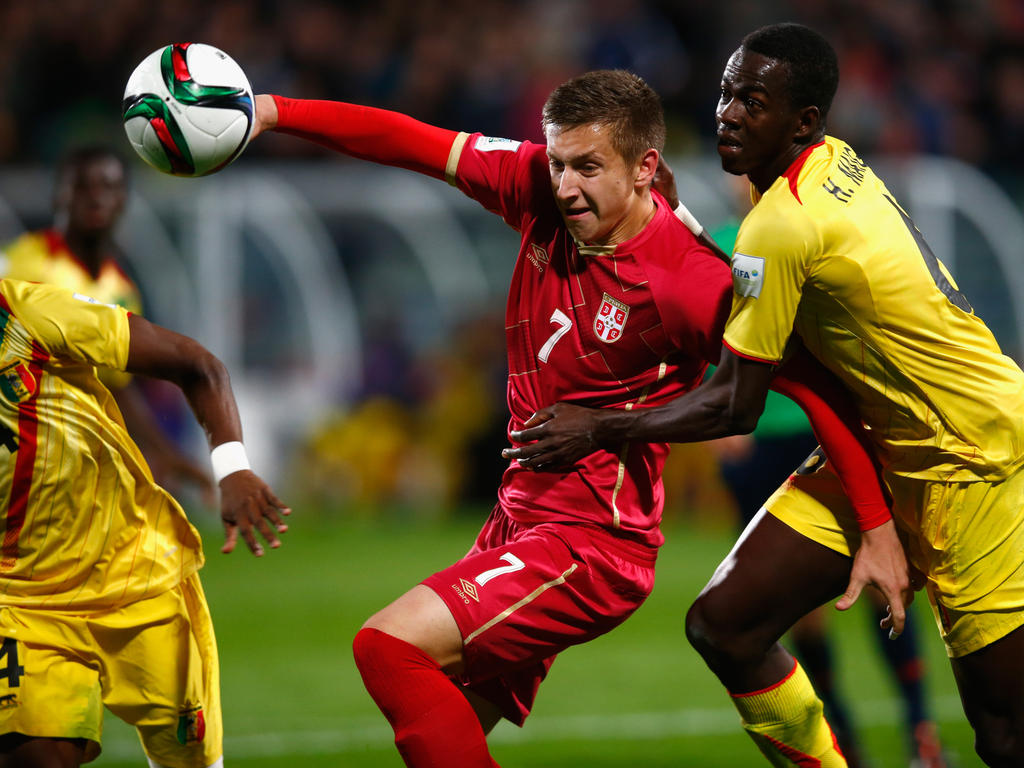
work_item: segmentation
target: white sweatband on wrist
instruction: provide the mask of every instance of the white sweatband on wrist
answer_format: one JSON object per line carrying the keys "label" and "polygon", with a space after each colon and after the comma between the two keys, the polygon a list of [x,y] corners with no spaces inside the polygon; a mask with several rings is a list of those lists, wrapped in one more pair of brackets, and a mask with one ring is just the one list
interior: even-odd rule
{"label": "white sweatband on wrist", "polygon": [[678,219],[683,222],[695,237],[699,237],[704,230],[702,226],[685,206],[681,201],[673,211]]}
{"label": "white sweatband on wrist", "polygon": [[210,456],[215,483],[218,483],[227,476],[241,470],[247,470],[251,468],[243,443],[236,441],[221,444],[212,449]]}

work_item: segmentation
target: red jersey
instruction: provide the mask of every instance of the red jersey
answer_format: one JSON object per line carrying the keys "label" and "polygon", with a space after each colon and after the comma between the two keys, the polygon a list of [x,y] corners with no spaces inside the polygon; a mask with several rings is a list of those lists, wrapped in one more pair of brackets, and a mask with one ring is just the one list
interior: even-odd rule
{"label": "red jersey", "polygon": [[[279,117],[277,129],[354,156],[448,180],[504,219],[523,235],[507,308],[510,429],[519,429],[536,410],[561,400],[604,409],[659,405],[695,387],[701,381],[706,362],[719,360],[721,334],[731,306],[732,274],[669,211],[666,201],[655,193],[656,215],[643,231],[629,241],[610,248],[578,246],[566,231],[551,190],[545,147],[451,131],[424,124],[400,113],[337,102],[275,98]],[[668,446],[633,443],[586,457],[569,473],[531,473],[513,462],[505,474],[498,498],[509,516],[520,522],[557,521],[594,523],[654,547],[664,540],[658,529],[662,507],[661,470]],[[851,403],[830,375],[805,352],[781,367],[771,387],[795,399],[808,414],[816,434],[838,471],[864,531],[891,518],[862,431],[849,428],[859,422]]]}
{"label": "red jersey", "polygon": [[[448,168],[455,168],[452,180],[462,191],[496,213],[521,234],[521,244],[510,288],[506,311],[509,430],[519,430],[535,411],[560,400],[589,407],[628,408],[661,405],[701,384],[709,360],[719,360],[721,334],[731,306],[731,274],[729,268],[702,245],[673,214],[665,199],[653,192],[658,211],[640,234],[614,247],[588,246],[575,242],[565,226],[552,194],[545,146],[459,134]],[[635,442],[588,455],[567,472],[533,472],[513,461],[504,474],[498,497],[510,517],[521,522],[559,521],[592,523],[624,532],[654,547],[664,542],[659,527],[663,506],[662,469],[669,445]]]}

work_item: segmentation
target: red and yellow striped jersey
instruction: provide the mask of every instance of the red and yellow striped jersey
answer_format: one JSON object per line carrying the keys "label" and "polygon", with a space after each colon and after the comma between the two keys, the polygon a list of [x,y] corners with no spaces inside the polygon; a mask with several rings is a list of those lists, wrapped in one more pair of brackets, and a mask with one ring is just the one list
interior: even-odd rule
{"label": "red and yellow striped jersey", "polygon": [[127,310],[52,286],[0,279],[0,451],[7,455],[0,471],[0,505],[5,526],[0,552],[0,603],[58,610],[89,610],[111,608],[162,593],[202,566],[201,539],[173,497],[157,485],[137,446],[131,440],[111,394],[97,378],[95,365],[124,370],[130,342]]}

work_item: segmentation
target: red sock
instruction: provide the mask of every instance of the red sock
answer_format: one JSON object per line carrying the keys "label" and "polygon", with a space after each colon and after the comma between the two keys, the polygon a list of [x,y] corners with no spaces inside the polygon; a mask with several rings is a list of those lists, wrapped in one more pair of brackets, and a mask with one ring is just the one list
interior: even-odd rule
{"label": "red sock", "polygon": [[355,661],[368,691],[394,729],[396,746],[409,768],[497,768],[498,764],[490,757],[484,732],[476,715],[468,701],[435,660],[413,645],[376,629],[362,629],[356,635],[353,645]]}

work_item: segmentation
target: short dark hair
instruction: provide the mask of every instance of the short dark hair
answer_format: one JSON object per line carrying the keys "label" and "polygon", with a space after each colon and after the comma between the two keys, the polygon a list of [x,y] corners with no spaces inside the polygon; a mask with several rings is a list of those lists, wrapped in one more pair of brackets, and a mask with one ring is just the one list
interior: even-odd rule
{"label": "short dark hair", "polygon": [[541,124],[545,134],[550,127],[563,129],[592,124],[607,125],[611,130],[610,137],[612,145],[627,162],[637,162],[649,148],[653,148],[661,152],[664,146],[666,130],[663,109],[660,98],[640,76],[625,70],[595,70],[569,80],[553,90],[543,107]]}
{"label": "short dark hair", "polygon": [[818,106],[823,121],[829,110],[838,87],[839,77],[838,61],[834,48],[821,34],[806,26],[794,23],[781,23],[762,27],[748,34],[741,43],[742,49],[787,63],[787,87],[791,104],[798,108],[809,106]]}

